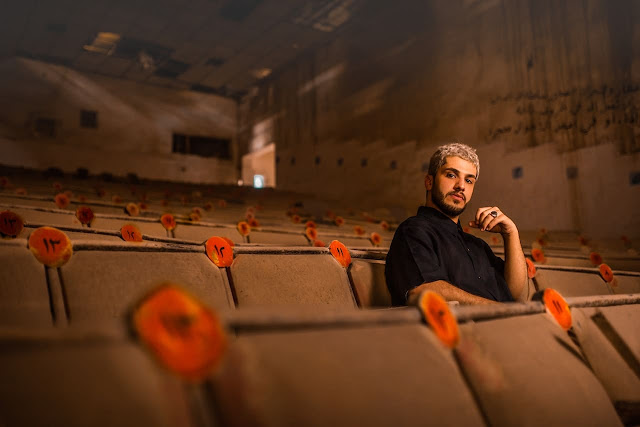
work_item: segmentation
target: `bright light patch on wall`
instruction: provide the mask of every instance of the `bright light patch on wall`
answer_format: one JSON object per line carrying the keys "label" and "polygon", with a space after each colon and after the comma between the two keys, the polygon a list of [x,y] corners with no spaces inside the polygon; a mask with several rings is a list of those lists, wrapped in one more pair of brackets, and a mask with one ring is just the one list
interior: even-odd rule
{"label": "bright light patch on wall", "polygon": [[250,145],[250,152],[254,152],[260,150],[268,145],[272,141],[274,121],[277,116],[278,115],[274,115],[261,121],[254,125],[252,131],[252,135]]}
{"label": "bright light patch on wall", "polygon": [[254,188],[264,188],[265,181],[263,175],[256,174],[253,179],[254,183]]}
{"label": "bright light patch on wall", "polygon": [[108,32],[99,32],[93,41],[92,44],[83,46],[83,49],[87,51],[104,54],[107,55],[111,55],[115,50],[116,46],[119,41],[121,37],[119,34]]}
{"label": "bright light patch on wall", "polygon": [[261,79],[265,78],[271,74],[272,70],[269,68],[261,68],[259,69],[255,69],[251,71],[251,73],[255,78],[260,80]]}
{"label": "bright light patch on wall", "polygon": [[308,81],[301,86],[298,92],[298,95],[302,95],[317,87],[322,84],[326,82],[334,79],[343,73],[346,67],[342,64],[339,64],[315,76],[312,80]]}

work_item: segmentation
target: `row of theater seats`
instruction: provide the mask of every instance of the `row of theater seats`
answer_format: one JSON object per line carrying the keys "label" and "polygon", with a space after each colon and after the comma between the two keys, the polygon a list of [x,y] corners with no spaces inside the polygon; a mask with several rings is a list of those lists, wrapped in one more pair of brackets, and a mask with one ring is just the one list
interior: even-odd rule
{"label": "row of theater seats", "polygon": [[[121,214],[98,213],[103,206],[93,206],[97,211],[91,229],[75,229],[81,226],[75,216],[75,211],[34,205],[34,199],[15,199],[14,195],[4,196],[0,195],[0,209],[9,209],[19,214],[25,219],[27,227],[46,225],[61,227],[73,233],[79,232],[88,233],[87,238],[111,240],[115,241],[119,239],[118,232],[124,223],[135,223],[148,240],[170,241],[170,237],[184,242],[200,243],[213,235],[223,236],[238,242],[248,241],[253,244],[263,244],[286,246],[303,246],[311,244],[305,233],[304,226],[300,224],[293,224],[284,216],[277,220],[273,216],[273,226],[262,225],[250,231],[249,235],[243,238],[232,219],[215,218],[220,222],[210,222],[205,219],[196,222],[178,219],[178,226],[170,233],[162,226],[159,220],[161,213],[149,212],[153,216],[132,217]],[[544,260],[536,260],[538,264],[572,267],[596,267],[600,262],[591,259],[595,252],[590,253],[579,250],[557,249],[539,249],[525,246],[525,254],[535,259],[535,250],[544,255]],[[321,223],[317,227],[317,239],[325,244],[336,239],[353,248],[373,248],[371,237],[359,236],[334,226],[326,226]],[[602,258],[612,269],[628,271],[640,271],[640,256],[629,253],[623,254],[614,250],[596,255]],[[392,238],[392,232],[378,229],[380,241],[374,247],[387,248]],[[243,213],[235,211],[230,218],[242,218]],[[502,248],[496,246],[493,251],[502,256]],[[47,206],[53,203],[49,200],[41,202]],[[112,207],[121,211],[122,207]],[[365,228],[363,222],[359,227]]]}
{"label": "row of theater seats", "polygon": [[[26,228],[15,238],[0,241],[0,425],[354,425],[468,424],[473,425],[640,425],[640,337],[636,326],[640,316],[640,262],[634,253],[602,252],[604,260],[614,269],[612,280],[606,281],[587,254],[563,241],[549,242],[530,282],[530,292],[556,288],[571,305],[572,326],[566,332],[539,301],[490,307],[450,307],[459,325],[459,341],[451,348],[438,338],[437,324],[415,308],[392,308],[384,279],[384,258],[393,232],[382,229],[381,223],[343,212],[347,224],[366,228],[366,237],[356,236],[320,212],[316,216],[318,235],[327,244],[336,238],[348,246],[352,262],[345,267],[327,247],[311,247],[302,225],[311,215],[300,208],[302,223],[293,223],[288,197],[274,192],[267,201],[224,187],[214,194],[193,186],[189,195],[173,197],[168,207],[156,202],[167,196],[151,183],[145,186],[149,204],[138,216],[125,215],[123,204],[109,199],[110,193],[124,195],[127,187],[118,183],[104,183],[107,201],[90,199],[95,190],[76,181],[66,182],[55,192],[69,188],[88,199],[64,209],[54,206],[51,184],[32,177],[21,177],[27,194],[17,194],[8,187],[0,193],[0,211],[8,209],[23,216]],[[146,345],[132,322],[136,307],[162,283],[175,283],[219,316],[229,341],[220,347],[222,362],[200,381],[185,380],[162,364],[155,347]],[[28,246],[29,235],[43,225],[62,229],[73,243],[73,256],[61,267],[45,267],[36,260]],[[232,263],[218,267],[207,254],[205,241],[214,235],[234,240]],[[160,317],[160,325],[176,348],[195,320],[188,316]],[[205,212],[200,221],[186,219],[194,207],[201,207],[206,197],[226,199],[228,205]],[[248,243],[237,231],[236,222],[245,219],[249,208],[261,222],[250,234]],[[119,231],[126,223],[135,223],[145,236],[142,243],[124,242]],[[89,204],[97,215],[90,228],[75,222],[75,207]],[[169,210],[176,216],[179,225],[169,234],[158,217]],[[367,233],[378,232],[383,238],[378,247],[373,246]],[[526,247],[528,256],[538,246]]]}
{"label": "row of theater seats", "polygon": [[[352,263],[346,268],[338,263],[327,248],[258,246],[235,246],[233,263],[228,267],[218,267],[207,257],[204,245],[194,245],[161,242],[137,243],[84,239],[75,239],[82,232],[72,235],[73,254],[69,261],[57,269],[42,266],[27,248],[27,241],[21,238],[0,241],[0,258],[5,267],[0,272],[0,281],[5,284],[0,290],[1,323],[19,326],[28,324],[45,325],[54,321],[73,322],[100,321],[123,317],[128,309],[158,283],[169,281],[181,284],[212,307],[222,311],[240,307],[263,306],[305,306],[318,309],[345,307],[390,307],[390,299],[384,277],[384,253],[351,250]],[[578,296],[640,293],[640,273],[616,271],[610,283],[603,279],[598,269],[538,266],[530,284],[531,295],[537,290],[552,288],[569,297]]]}
{"label": "row of theater seats", "polygon": [[[27,184],[25,177],[20,177],[20,184],[12,181],[3,188],[0,176],[0,197],[34,201],[43,207],[54,207],[54,196],[64,192],[68,194],[70,207],[75,209],[73,205],[84,204],[97,208],[96,212],[109,213],[121,213],[128,202],[141,203],[141,215],[165,212],[188,214],[196,207],[206,210],[205,214],[223,220],[230,219],[234,225],[239,215],[243,218],[247,207],[257,207],[259,217],[282,219],[284,213],[288,210],[295,214],[299,209],[301,196],[274,191],[270,189],[256,190],[240,187],[221,186],[213,187],[197,186],[193,191],[183,188],[171,187],[167,182],[161,185],[169,188],[164,191],[158,191],[158,183],[134,190],[125,186],[92,182],[55,182],[52,187],[50,183],[43,187],[42,180],[36,179]],[[314,199],[303,197],[305,212],[320,218],[329,210],[335,208],[328,204]],[[365,218],[372,220],[371,216],[366,214],[356,216],[355,212],[337,207],[335,214],[358,222]]]}
{"label": "row of theater seats", "polygon": [[[81,230],[95,235],[95,239],[119,230],[123,223],[135,223],[143,234],[147,235],[147,239],[162,239],[169,237],[196,242],[201,242],[212,235],[217,235],[227,237],[237,242],[243,242],[243,236],[237,231],[237,221],[244,219],[245,213],[237,212],[229,214],[227,218],[219,216],[211,220],[204,218],[196,222],[177,217],[178,226],[169,234],[160,222],[161,213],[152,212],[149,216],[132,217],[123,215],[121,207],[119,214],[103,213],[100,207],[93,206],[95,218],[91,225],[91,230]],[[66,210],[34,205],[31,200],[0,196],[0,209],[8,209],[21,215],[28,224],[43,225],[43,224],[61,227],[79,227],[80,223],[75,216],[75,210]],[[260,226],[253,228],[245,239],[248,243],[296,246],[309,246],[309,240],[305,233],[305,224],[294,224],[286,220],[286,216],[282,214],[283,219],[261,220]],[[369,234],[365,237],[334,226],[326,226],[321,223],[317,226],[317,239],[324,241],[339,239],[351,247],[373,247]],[[379,229],[381,241],[379,246],[384,247],[390,243],[392,233]],[[47,201],[42,204],[48,205],[52,203]]]}
{"label": "row of theater seats", "polygon": [[[301,225],[292,223],[291,218],[284,215],[285,210],[293,205],[292,201],[301,196],[265,190],[261,193],[245,187],[218,186],[214,187],[177,185],[168,183],[139,183],[134,186],[124,183],[73,180],[60,177],[53,185],[32,174],[24,173],[0,191],[0,202],[18,204],[22,201],[31,206],[37,205],[44,208],[55,207],[53,196],[65,189],[71,189],[69,210],[73,212],[78,205],[89,205],[97,213],[109,215],[122,215],[126,202],[136,202],[146,207],[139,212],[142,217],[157,219],[159,215],[165,212],[188,216],[193,208],[199,208],[205,222],[217,225],[235,226],[239,218],[244,218],[247,209],[254,210],[262,227],[300,233]],[[589,253],[593,251],[599,252],[614,269],[637,270],[638,250],[626,236],[615,236],[609,239],[592,241],[576,232],[566,231],[562,232],[542,230],[521,230],[521,241],[526,249],[541,248],[547,255],[547,262],[556,265],[590,266]],[[357,214],[349,209],[339,208],[333,210],[348,220],[344,227],[338,228],[334,227],[334,218],[325,218],[331,205],[306,198],[299,216],[312,215],[318,219],[320,235],[325,231],[340,235],[342,239],[353,238],[352,226],[362,226],[365,236],[355,240],[352,246],[369,246],[368,238],[372,232],[378,232],[382,238],[381,246],[388,246],[393,233],[386,228],[381,228],[378,223],[392,223],[404,216],[391,217],[388,210],[378,210],[377,220],[366,213]],[[497,236],[471,229],[467,231],[484,239],[491,245],[499,249],[502,243]],[[283,239],[286,244],[305,244],[301,240]],[[15,194],[16,188],[21,184],[28,195]],[[269,239],[256,236],[256,243],[270,243]],[[225,208],[219,208],[218,203],[225,199]],[[112,197],[119,197],[120,203],[112,203]],[[631,264],[627,266],[626,258],[634,258]],[[96,189],[102,191],[96,195]],[[326,223],[328,228],[322,231]],[[205,210],[206,205],[212,210]]]}
{"label": "row of theater seats", "polygon": [[[56,269],[42,266],[33,256],[22,239],[0,242],[0,258],[6,267],[0,273],[0,282],[7,284],[1,288],[1,323],[19,326],[51,324],[54,319],[73,322],[100,321],[123,317],[128,309],[158,283],[169,281],[179,283],[212,307],[221,310],[247,306],[304,305],[320,309],[328,307],[355,307],[358,300],[370,305],[374,297],[388,304],[388,297],[378,275],[371,274],[372,265],[380,265],[372,254],[352,252],[354,260],[349,271],[336,262],[327,248],[297,248],[235,247],[234,263],[228,268],[219,268],[207,257],[203,246],[162,243],[148,243],[138,244],[82,240],[73,240],[73,256],[66,264]],[[360,290],[354,294],[352,289]]]}
{"label": "row of theater seats", "polygon": [[[35,203],[43,207],[54,207],[53,196],[65,190],[70,191],[69,208],[73,211],[79,204],[88,204],[97,212],[108,214],[121,214],[126,203],[133,202],[146,205],[139,215],[156,217],[164,212],[188,215],[192,208],[200,208],[205,217],[213,222],[233,225],[246,214],[245,209],[258,207],[260,211],[256,213],[264,225],[288,228],[295,226],[283,214],[292,201],[301,196],[266,190],[255,190],[244,187],[180,185],[168,183],[140,183],[133,185],[125,183],[103,182],[92,180],[74,180],[58,176],[56,183],[46,182],[32,173],[23,173],[11,179],[0,177],[0,202],[25,198],[29,204]],[[562,255],[566,253],[596,250],[608,258],[632,255],[638,257],[637,248],[633,248],[630,240],[624,236],[606,240],[590,241],[576,232],[564,232],[541,230],[531,231],[521,230],[521,236],[524,247],[544,246],[546,250]],[[371,227],[371,221],[378,222],[382,220],[393,222],[400,218],[397,213],[395,219],[391,218],[389,211],[380,210],[376,211],[381,217],[376,220],[366,213],[358,214],[348,209],[338,208],[334,211],[347,219],[348,227],[342,227],[342,234],[352,234],[349,226],[362,225],[368,236],[372,230],[380,233],[380,227]],[[316,200],[305,199],[302,215],[311,213],[320,220],[331,206]],[[497,237],[486,233],[478,233],[474,229],[468,231],[486,240],[489,244],[499,247],[501,243]],[[228,200],[224,209],[218,209],[218,202]],[[18,186],[27,194],[15,194]],[[393,235],[382,230],[383,238]],[[121,199],[119,203],[112,203],[113,198]],[[205,211],[207,204],[213,211]],[[2,179],[9,181],[2,186]]]}
{"label": "row of theater seats", "polygon": [[637,362],[640,358],[637,325],[640,320],[639,296],[600,301],[587,298],[572,304],[573,328],[567,333],[536,303],[511,305],[512,312],[497,313],[490,307],[453,307],[459,322],[459,343],[452,349],[443,345],[415,308],[380,311],[326,311],[319,313],[289,309],[239,310],[221,315],[229,341],[219,366],[199,383],[187,382],[160,365],[155,354],[119,326],[85,329],[73,327],[60,330],[0,331],[0,411],[5,425],[85,426],[90,425],[280,426],[285,425],[430,425],[555,426],[578,425],[598,426],[635,425],[640,421],[640,380]]}

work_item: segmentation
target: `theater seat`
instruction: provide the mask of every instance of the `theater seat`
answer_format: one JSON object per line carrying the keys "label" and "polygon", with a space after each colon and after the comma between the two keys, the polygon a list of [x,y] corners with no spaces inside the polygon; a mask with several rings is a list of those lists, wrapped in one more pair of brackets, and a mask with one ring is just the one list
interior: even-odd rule
{"label": "theater seat", "polygon": [[66,292],[71,323],[101,321],[117,318],[123,318],[127,310],[147,293],[161,283],[169,281],[182,286],[209,306],[219,310],[229,309],[233,303],[225,274],[208,259],[204,253],[172,252],[153,251],[149,252],[122,250],[84,250],[76,252],[68,263],[61,268],[61,274]]}
{"label": "theater seat", "polygon": [[[572,254],[565,252],[563,253],[547,251],[548,255],[544,264],[550,266],[578,267],[579,268],[590,268],[594,267],[593,263],[590,260],[588,254],[580,254],[578,251]],[[627,271],[640,271],[640,260],[638,257],[630,256],[610,256],[605,253],[601,253],[605,262],[613,269]]]}
{"label": "theater seat", "polygon": [[[634,425],[640,421],[640,379],[632,367],[637,365],[636,361],[630,359],[629,346],[637,345],[637,323],[640,319],[640,304],[621,307],[575,308],[571,310],[573,318],[574,331],[582,352],[592,370],[607,392],[626,425]],[[624,311],[628,312],[621,321],[615,323],[618,328],[622,327],[624,331],[617,331],[612,325],[610,318],[618,316]]]}
{"label": "theater seat", "polygon": [[193,425],[184,388],[178,381],[160,369],[152,359],[140,347],[121,336],[101,335],[94,332],[34,333],[29,334],[1,331],[0,339],[0,412],[3,425],[12,426],[127,426],[162,426]]}
{"label": "theater seat", "polygon": [[355,302],[346,271],[330,254],[275,254],[245,253],[237,255],[230,269],[239,307],[250,306],[297,305],[314,306],[318,308],[335,307],[355,307]]}
{"label": "theater seat", "polygon": [[[83,228],[79,225],[71,227],[64,227],[58,226],[57,228],[64,232],[72,241],[77,240],[112,242],[122,242],[123,240],[118,232],[110,230],[99,230],[105,232],[105,234],[97,233],[98,230],[94,228]],[[25,227],[20,237],[28,238],[26,237],[37,228],[31,225]],[[38,224],[38,227],[44,225],[45,224]]]}
{"label": "theater seat", "polygon": [[318,235],[318,239],[327,243],[333,240],[338,240],[342,243],[349,248],[368,248],[372,247],[372,245],[368,238],[358,237],[345,237],[341,235],[335,235],[319,233]]}
{"label": "theater seat", "polygon": [[558,291],[565,297],[600,295],[608,295],[612,293],[606,283],[595,270],[587,269],[581,270],[577,269],[573,271],[568,270],[548,268],[538,266],[535,278],[539,290],[548,288],[552,288]]}
{"label": "theater seat", "polygon": [[159,221],[150,222],[150,221],[137,220],[134,218],[116,218],[96,217],[92,224],[93,228],[118,231],[126,224],[130,223],[137,226],[142,234],[158,237],[167,237],[167,232]]}
{"label": "theater seat", "polygon": [[27,248],[25,239],[10,241],[0,241],[0,286],[0,327],[15,326],[27,327],[48,326],[53,325],[49,299],[49,294],[44,266],[38,262]]}
{"label": "theater seat", "polygon": [[[13,208],[0,205],[0,210],[8,209],[20,215],[25,221],[25,225],[33,224],[44,225],[55,227],[80,227],[81,225],[75,216],[75,210],[64,211],[56,209],[49,211],[38,210],[27,207]],[[100,216],[97,214],[91,225],[92,228],[113,231],[119,231],[122,226],[128,223],[135,224],[143,234],[159,237],[167,237],[167,231],[164,229],[159,221],[147,221],[137,218],[130,218],[123,216],[120,218],[115,218]]]}
{"label": "theater seat", "polygon": [[40,211],[26,207],[21,207],[17,208],[8,206],[0,206],[0,210],[10,210],[21,216],[25,222],[25,224],[31,223],[44,224],[51,226],[67,226],[80,225],[71,211],[69,213],[59,212]]}
{"label": "theater seat", "polygon": [[546,257],[545,265],[552,266],[560,266],[570,267],[589,268],[594,266],[587,257],[582,257],[576,254],[577,255],[569,256],[551,255]]}
{"label": "theater seat", "polygon": [[622,425],[605,390],[584,360],[579,349],[562,329],[546,313],[463,324],[460,328],[463,338],[457,351],[459,362],[491,426],[536,426],[551,425],[555,426],[574,425],[611,426]]}
{"label": "theater seat", "polygon": [[37,196],[39,195],[31,196],[22,196],[14,194],[0,193],[0,203],[7,204],[22,205],[34,207],[47,208],[53,209],[57,207],[56,206],[53,196]]}
{"label": "theater seat", "polygon": [[235,227],[214,227],[195,225],[178,224],[174,231],[174,238],[202,242],[206,241],[211,236],[227,237],[236,242],[242,242],[242,237],[236,229]]}
{"label": "theater seat", "polygon": [[354,259],[350,269],[350,273],[358,299],[360,306],[364,308],[373,307],[390,307],[392,304],[390,294],[386,285],[386,281],[384,273],[385,267],[385,262],[381,260],[372,260]]}
{"label": "theater seat", "polygon": [[640,258],[637,256],[620,257],[620,256],[615,257],[605,256],[605,261],[612,269],[619,270],[627,271],[640,272]]}
{"label": "theater seat", "polygon": [[638,325],[640,325],[640,305],[636,304],[632,305],[625,305],[606,307],[601,307],[599,310],[602,315],[615,333],[624,343],[626,347],[636,360],[636,375],[639,374],[638,369],[640,366],[637,365],[640,360],[640,334],[638,334]]}
{"label": "theater seat", "polygon": [[300,331],[278,331],[267,333],[247,333],[234,340],[222,371],[215,379],[215,387],[222,418],[228,426],[260,425],[267,426],[326,426],[457,425],[479,426],[484,424],[480,413],[451,355],[424,325],[362,326],[354,328],[330,328],[319,326],[313,329]]}
{"label": "theater seat", "polygon": [[309,243],[303,232],[297,233],[281,233],[265,231],[252,231],[249,236],[249,240],[251,244],[264,244],[271,245],[294,246],[309,246]]}
{"label": "theater seat", "polygon": [[615,272],[615,284],[612,284],[612,288],[615,294],[619,294],[636,293],[640,293],[640,274],[635,273],[625,273]]}

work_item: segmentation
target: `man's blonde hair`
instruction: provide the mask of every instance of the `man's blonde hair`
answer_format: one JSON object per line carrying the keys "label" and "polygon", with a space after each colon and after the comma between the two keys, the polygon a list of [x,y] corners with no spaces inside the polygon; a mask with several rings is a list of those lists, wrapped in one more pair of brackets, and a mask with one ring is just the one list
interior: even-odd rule
{"label": "man's blonde hair", "polygon": [[447,157],[454,156],[459,157],[473,164],[476,169],[476,180],[479,175],[479,159],[474,148],[464,144],[458,143],[451,143],[449,144],[443,145],[437,148],[436,152],[431,156],[428,172],[429,175],[435,176],[437,172],[445,163]]}

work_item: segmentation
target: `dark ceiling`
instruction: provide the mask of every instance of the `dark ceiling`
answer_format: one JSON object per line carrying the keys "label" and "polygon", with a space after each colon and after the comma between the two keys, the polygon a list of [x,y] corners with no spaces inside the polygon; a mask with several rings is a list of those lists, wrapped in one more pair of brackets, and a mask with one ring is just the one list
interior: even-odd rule
{"label": "dark ceiling", "polygon": [[189,1],[173,0],[156,1],[152,0],[19,0],[3,6],[0,15],[0,57],[21,56],[64,65],[83,72],[95,73],[142,83],[208,92],[239,99],[259,82],[304,52],[330,40],[354,24],[369,1],[363,0],[193,0]]}

